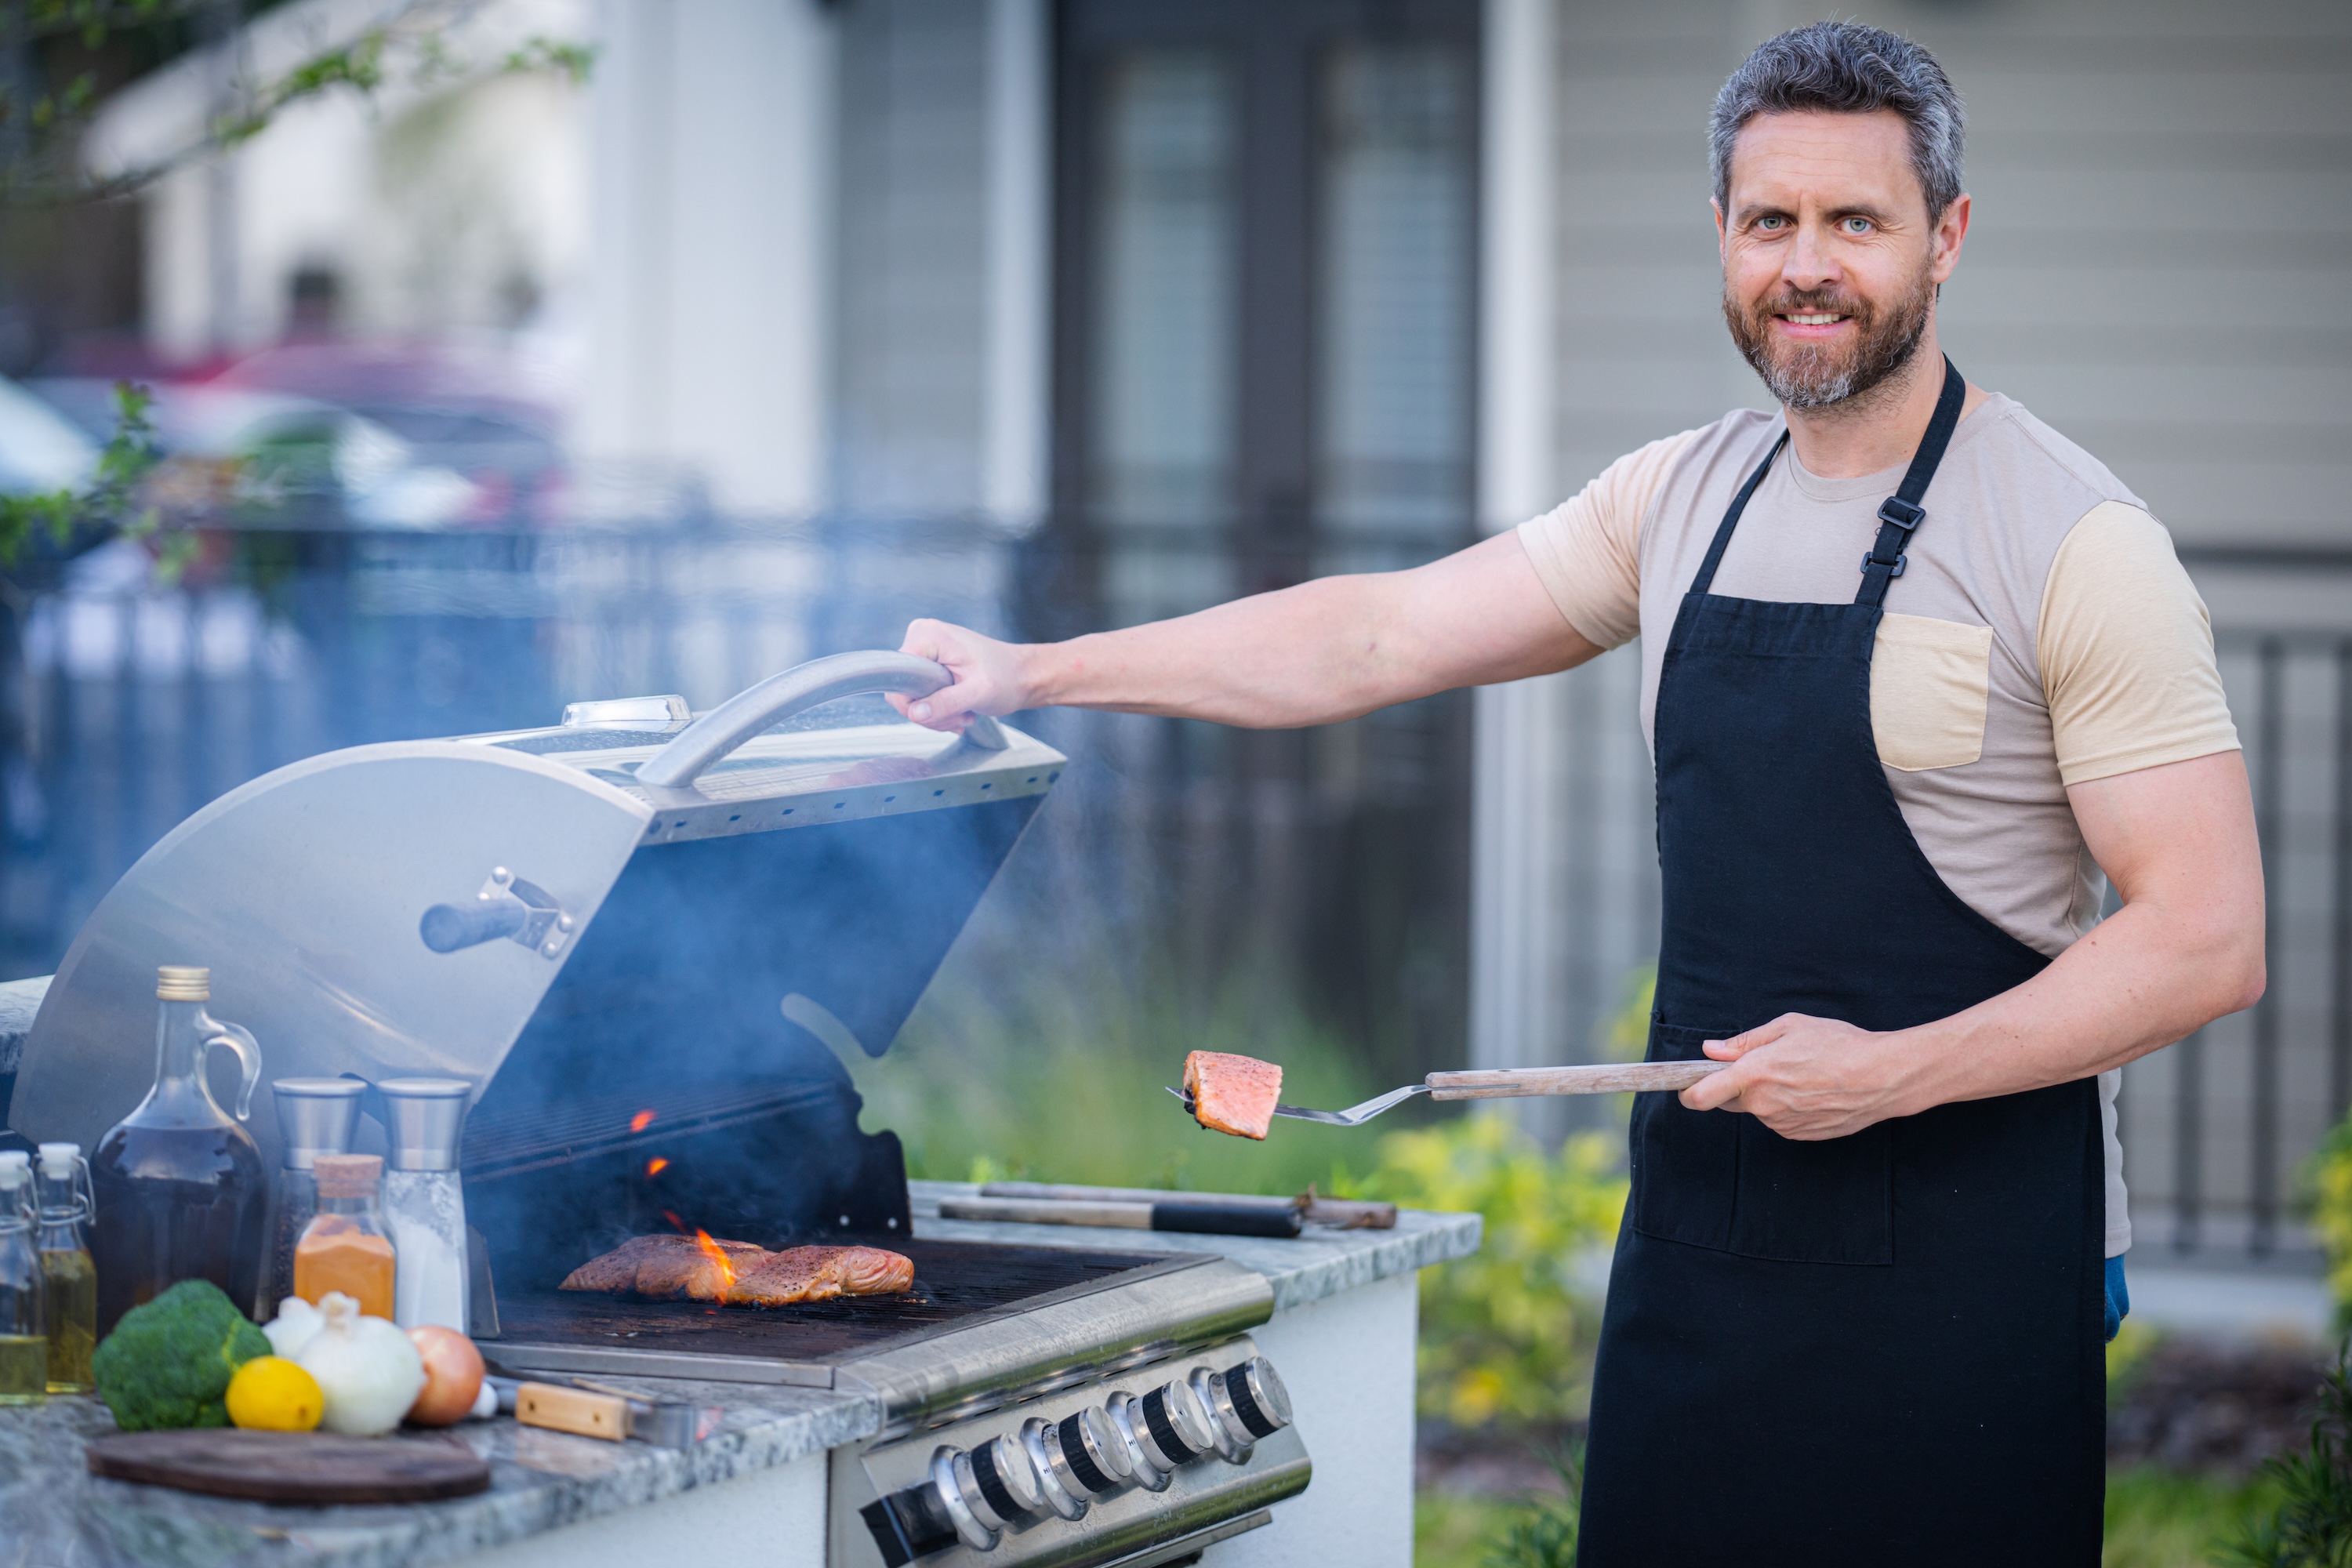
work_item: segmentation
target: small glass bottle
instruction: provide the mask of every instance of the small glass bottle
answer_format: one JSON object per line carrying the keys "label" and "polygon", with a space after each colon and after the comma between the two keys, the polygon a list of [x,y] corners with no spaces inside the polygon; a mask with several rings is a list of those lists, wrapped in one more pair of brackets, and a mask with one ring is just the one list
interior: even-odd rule
{"label": "small glass bottle", "polygon": [[35,1192],[37,1199],[37,1245],[46,1287],[45,1310],[47,1340],[47,1393],[87,1394],[95,1387],[90,1361],[96,1343],[97,1274],[85,1226],[94,1219],[95,1202],[89,1165],[77,1143],[51,1142],[40,1144]]}
{"label": "small glass bottle", "polygon": [[320,1155],[314,1163],[319,1212],[309,1223],[294,1248],[293,1293],[316,1306],[330,1293],[339,1291],[355,1300],[362,1314],[392,1319],[395,1303],[395,1251],[387,1232],[381,1205],[382,1157],[374,1155]]}
{"label": "small glass bottle", "polygon": [[0,1151],[0,1406],[37,1404],[47,1396],[47,1343],[45,1330],[45,1283],[34,1237],[36,1215],[30,1157],[24,1151]]}
{"label": "small glass bottle", "polygon": [[[100,1139],[90,1159],[92,1178],[106,1216],[91,1237],[99,1282],[98,1334],[108,1335],[123,1313],[184,1279],[205,1279],[218,1286],[243,1310],[250,1310],[262,1263],[268,1190],[259,1149],[242,1126],[261,1072],[260,1051],[251,1033],[208,1014],[210,970],[199,967],[164,966],[158,970],[157,1077],[144,1101]],[[207,1053],[215,1046],[233,1049],[241,1060],[242,1079],[235,1121],[213,1099],[204,1073]]]}

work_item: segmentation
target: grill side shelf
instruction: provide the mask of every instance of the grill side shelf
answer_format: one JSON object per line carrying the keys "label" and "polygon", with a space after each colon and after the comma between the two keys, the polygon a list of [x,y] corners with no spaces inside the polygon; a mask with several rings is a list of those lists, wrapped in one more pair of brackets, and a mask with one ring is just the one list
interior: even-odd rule
{"label": "grill side shelf", "polygon": [[1273,1290],[1263,1276],[1217,1256],[1196,1255],[1036,1297],[1019,1304],[936,1327],[839,1365],[834,1386],[868,1390],[882,1403],[884,1437],[950,1421],[1241,1334],[1271,1319]]}

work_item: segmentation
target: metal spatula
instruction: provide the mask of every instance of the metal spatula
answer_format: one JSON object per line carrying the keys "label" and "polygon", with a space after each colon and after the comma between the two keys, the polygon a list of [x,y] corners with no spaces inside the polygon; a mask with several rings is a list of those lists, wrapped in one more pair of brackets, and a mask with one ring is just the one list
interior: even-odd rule
{"label": "metal spatula", "polygon": [[[1425,1092],[1437,1100],[1625,1092],[1677,1091],[1731,1064],[1709,1060],[1611,1064],[1433,1072],[1421,1083],[1402,1087],[1343,1110],[1329,1111],[1277,1104],[1274,1115],[1352,1128],[1415,1096]],[[1181,1089],[1169,1088],[1189,1112],[1194,1110],[1192,1097]]]}

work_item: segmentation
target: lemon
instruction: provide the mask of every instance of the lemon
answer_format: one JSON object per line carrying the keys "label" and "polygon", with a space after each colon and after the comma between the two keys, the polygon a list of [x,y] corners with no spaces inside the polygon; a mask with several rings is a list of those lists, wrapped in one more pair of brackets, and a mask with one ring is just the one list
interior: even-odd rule
{"label": "lemon", "polygon": [[239,1428],[280,1431],[310,1431],[319,1426],[323,1410],[323,1394],[314,1376],[296,1363],[276,1356],[261,1356],[245,1363],[235,1373],[225,1395],[227,1413],[233,1424]]}

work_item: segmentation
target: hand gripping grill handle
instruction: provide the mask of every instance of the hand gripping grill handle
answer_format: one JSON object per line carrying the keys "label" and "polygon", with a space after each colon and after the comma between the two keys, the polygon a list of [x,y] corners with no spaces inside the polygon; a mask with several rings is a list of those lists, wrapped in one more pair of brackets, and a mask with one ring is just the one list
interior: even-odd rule
{"label": "hand gripping grill handle", "polygon": [[[695,720],[636,771],[640,784],[676,788],[688,787],[700,774],[752,737],[778,722],[823,703],[851,695],[882,691],[910,698],[926,697],[951,684],[954,678],[940,664],[914,656],[879,649],[839,654],[812,660],[762,680]],[[1007,743],[1000,727],[989,716],[973,715],[961,738],[968,743],[989,750],[1003,750]]]}

